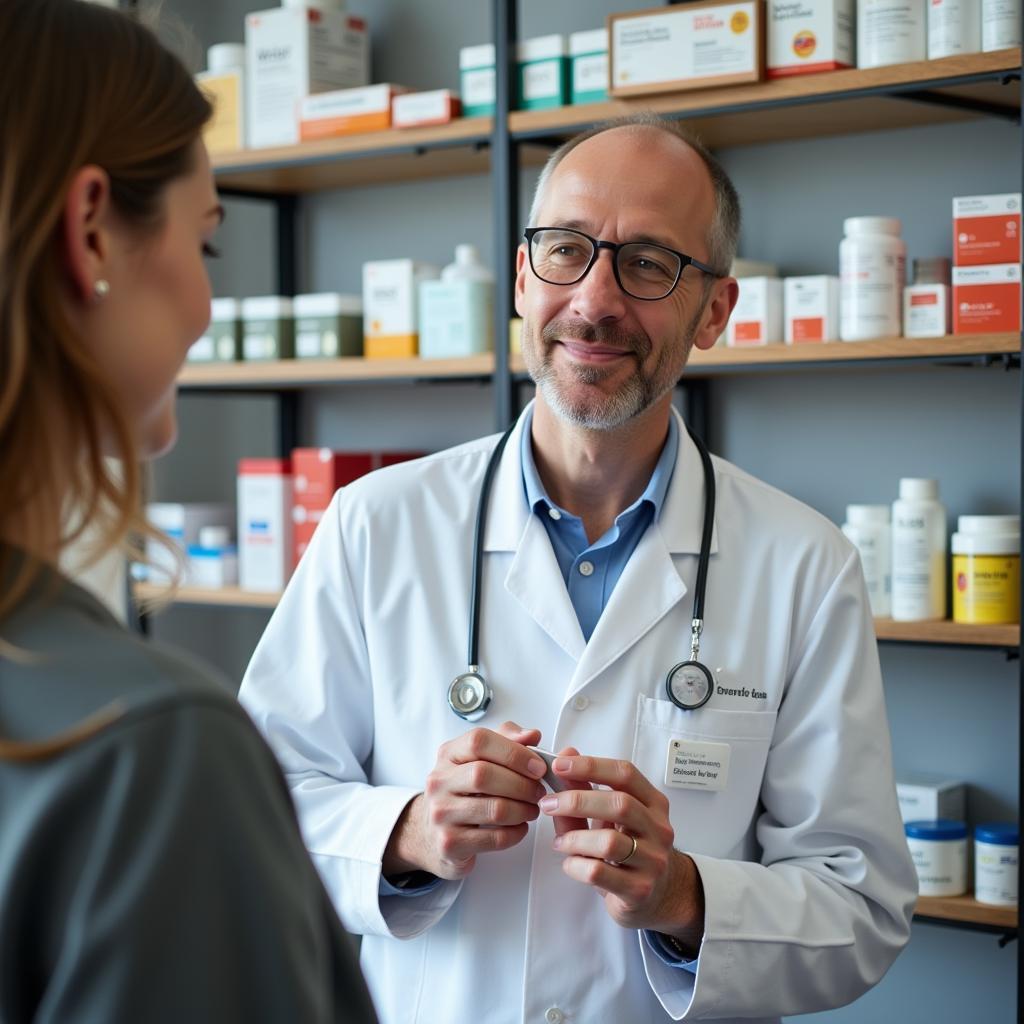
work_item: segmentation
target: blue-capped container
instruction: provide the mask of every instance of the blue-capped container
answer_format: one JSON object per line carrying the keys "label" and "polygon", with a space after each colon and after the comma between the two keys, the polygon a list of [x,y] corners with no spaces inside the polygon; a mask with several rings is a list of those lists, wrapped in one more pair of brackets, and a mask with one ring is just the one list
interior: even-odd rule
{"label": "blue-capped container", "polygon": [[982,903],[1001,906],[1017,906],[1018,897],[1019,827],[1012,823],[988,823],[977,825],[974,830],[975,850],[975,898]]}
{"label": "blue-capped container", "polygon": [[962,821],[946,819],[909,821],[905,823],[905,836],[917,871],[920,896],[954,896],[964,894],[967,890],[967,825]]}

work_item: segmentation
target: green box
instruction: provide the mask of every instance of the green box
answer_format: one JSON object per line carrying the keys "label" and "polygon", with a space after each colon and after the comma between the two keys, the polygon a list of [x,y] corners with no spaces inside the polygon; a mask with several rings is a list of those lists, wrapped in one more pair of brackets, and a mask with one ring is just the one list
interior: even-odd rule
{"label": "green box", "polygon": [[569,38],[569,46],[571,66],[571,101],[574,105],[605,101],[608,97],[607,89],[609,52],[607,28],[572,33]]}
{"label": "green box", "polygon": [[517,108],[524,110],[550,109],[568,105],[570,101],[569,62],[566,51],[566,42],[563,36],[556,34],[523,41],[519,44],[517,52],[518,72]]}
{"label": "green box", "polygon": [[294,352],[294,324],[292,299],[280,296],[263,296],[242,300],[243,327],[243,359],[248,362],[269,361],[293,358]]}
{"label": "green box", "polygon": [[460,89],[463,117],[490,116],[495,112],[496,83],[495,70],[495,49],[493,44],[482,44],[460,49]]}
{"label": "green box", "polygon": [[342,357],[358,357],[363,355],[363,322],[361,297],[334,293],[318,293],[295,296],[293,305],[295,324],[295,359],[326,359]]}
{"label": "green box", "polygon": [[242,337],[241,304],[236,298],[214,298],[211,304],[211,320],[205,332],[188,351],[187,361],[191,363],[221,363],[239,361],[242,357]]}

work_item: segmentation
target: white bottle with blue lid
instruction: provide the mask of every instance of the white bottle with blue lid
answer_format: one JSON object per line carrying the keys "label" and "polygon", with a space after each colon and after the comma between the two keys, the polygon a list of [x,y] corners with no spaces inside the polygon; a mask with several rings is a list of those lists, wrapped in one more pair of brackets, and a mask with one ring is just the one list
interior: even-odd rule
{"label": "white bottle with blue lid", "polygon": [[920,896],[939,897],[963,895],[967,890],[967,827],[965,822],[947,819],[913,821],[905,823],[905,834],[918,877]]}
{"label": "white bottle with blue lid", "polygon": [[1018,900],[1019,827],[1012,823],[988,823],[977,825],[974,830],[975,848],[975,897],[979,903],[1001,906],[1017,906]]}

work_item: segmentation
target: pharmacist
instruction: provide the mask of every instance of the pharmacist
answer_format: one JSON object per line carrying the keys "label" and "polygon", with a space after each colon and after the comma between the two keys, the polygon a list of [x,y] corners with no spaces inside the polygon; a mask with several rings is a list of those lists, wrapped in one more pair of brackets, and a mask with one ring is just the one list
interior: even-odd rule
{"label": "pharmacist", "polygon": [[[515,281],[525,360],[538,390],[497,457],[495,436],[372,474],[336,495],[254,655],[240,696],[284,765],[309,847],[348,929],[363,934],[362,964],[382,1022],[581,1022],[764,1019],[834,1007],[856,998],[881,978],[907,940],[916,884],[898,810],[875,639],[858,557],[841,533],[813,511],[719,459],[707,460],[670,403],[691,347],[710,348],[725,326],[738,292],[728,273],[739,227],[736,194],[715,160],[685,142],[673,127],[636,120],[563,145],[541,177]],[[537,779],[545,767],[526,744],[564,753],[554,772],[570,788],[551,794]],[[478,546],[473,537],[482,491],[487,516]],[[482,574],[475,613],[471,594],[476,561]]]}

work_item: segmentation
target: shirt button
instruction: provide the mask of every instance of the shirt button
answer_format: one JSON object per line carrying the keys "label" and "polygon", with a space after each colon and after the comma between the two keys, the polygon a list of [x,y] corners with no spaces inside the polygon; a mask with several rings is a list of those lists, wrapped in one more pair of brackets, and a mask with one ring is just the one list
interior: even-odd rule
{"label": "shirt button", "polygon": [[545,1014],[545,1020],[550,1024],[563,1024],[565,1019],[565,1015],[558,1007],[554,1006],[548,1009]]}
{"label": "shirt button", "polygon": [[579,565],[579,571],[582,576],[587,577],[591,576],[594,571],[594,565],[589,561],[582,561]]}
{"label": "shirt button", "polygon": [[557,508],[553,508],[553,507],[548,509],[548,514],[551,519],[557,521],[561,519],[561,513]]}
{"label": "shirt button", "polygon": [[582,695],[576,697],[573,702],[574,709],[578,711],[584,711],[589,705],[589,699]]}

